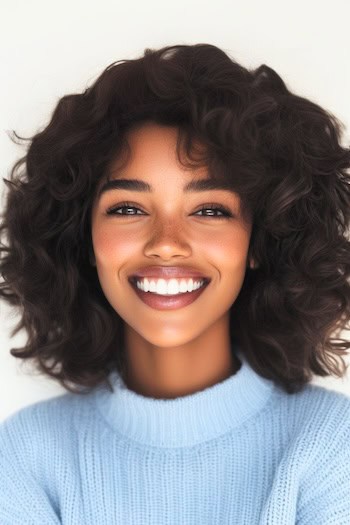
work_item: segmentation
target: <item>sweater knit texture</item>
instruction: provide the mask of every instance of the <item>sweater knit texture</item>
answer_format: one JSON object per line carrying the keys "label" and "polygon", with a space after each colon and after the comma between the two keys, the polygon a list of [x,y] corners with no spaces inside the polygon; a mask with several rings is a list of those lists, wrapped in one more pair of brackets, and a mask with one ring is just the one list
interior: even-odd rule
{"label": "sweater knit texture", "polygon": [[114,392],[105,385],[100,385],[87,394],[68,393],[24,407],[0,423],[0,525],[7,525],[227,525],[350,525],[350,396],[312,384],[295,394],[288,394],[273,382],[262,377],[253,370],[240,351],[236,351],[241,365],[237,372],[221,382],[192,394],[172,399],[158,399],[141,395],[129,389],[115,370],[110,374]]}

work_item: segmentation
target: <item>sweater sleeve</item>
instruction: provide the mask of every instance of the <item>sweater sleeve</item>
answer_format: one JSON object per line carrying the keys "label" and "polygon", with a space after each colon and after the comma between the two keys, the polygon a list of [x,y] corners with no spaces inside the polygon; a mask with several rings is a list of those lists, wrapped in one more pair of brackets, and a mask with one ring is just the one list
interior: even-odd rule
{"label": "sweater sleeve", "polygon": [[30,433],[22,424],[21,411],[0,424],[0,525],[36,525],[40,523],[47,525],[59,525],[61,522],[50,501],[49,496],[40,484],[35,466],[35,458],[31,452],[33,448]]}
{"label": "sweater sleeve", "polygon": [[324,446],[312,456],[312,465],[300,489],[297,521],[297,525],[343,525],[350,525],[350,403],[348,399],[342,404],[338,413],[341,416],[334,419],[334,425],[330,426],[325,435]]}

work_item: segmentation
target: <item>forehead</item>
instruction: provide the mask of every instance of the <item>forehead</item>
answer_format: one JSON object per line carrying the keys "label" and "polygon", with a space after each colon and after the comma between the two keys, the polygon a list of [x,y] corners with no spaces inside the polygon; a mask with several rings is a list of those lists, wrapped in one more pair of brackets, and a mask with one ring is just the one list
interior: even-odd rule
{"label": "forehead", "polygon": [[[165,179],[170,180],[172,176],[182,179],[182,183],[186,192],[203,191],[214,189],[221,189],[230,190],[229,182],[215,180],[210,176],[206,165],[200,162],[195,164],[182,163],[178,157],[177,145],[179,129],[175,126],[166,126],[148,122],[135,126],[125,134],[123,141],[109,163],[103,178],[99,182],[97,190],[98,195],[110,189],[117,188],[149,192],[153,191],[152,184]],[[194,155],[203,153],[205,147],[197,141],[193,141]],[[126,184],[124,180],[126,177],[138,180],[131,184]],[[183,151],[179,151],[182,160]],[[196,157],[196,162],[202,158]],[[121,183],[114,182],[122,179]]]}
{"label": "forehead", "polygon": [[[166,126],[151,122],[147,122],[141,124],[135,125],[125,133],[122,142],[110,164],[109,171],[114,172],[115,176],[126,168],[141,164],[149,168],[151,172],[156,169],[159,165],[175,165],[182,171],[189,171],[197,176],[207,176],[207,166],[202,162],[197,163],[197,165],[188,166],[180,161],[187,157],[184,154],[184,144],[179,141],[184,138],[180,133],[180,129],[175,126]],[[195,139],[193,139],[191,147],[192,152],[199,154],[207,152],[205,146]]]}

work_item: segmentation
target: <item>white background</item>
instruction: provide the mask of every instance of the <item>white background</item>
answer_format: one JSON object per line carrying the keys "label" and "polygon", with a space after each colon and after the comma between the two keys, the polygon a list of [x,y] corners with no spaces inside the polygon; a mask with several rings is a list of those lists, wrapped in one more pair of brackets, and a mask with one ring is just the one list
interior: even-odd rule
{"label": "white background", "polygon": [[[107,1],[63,0],[53,2],[48,0],[12,0],[1,4],[0,60],[3,78],[0,84],[1,154],[1,169],[0,192],[4,191],[3,177],[8,177],[11,166],[25,151],[11,142],[6,132],[13,129],[20,135],[28,136],[44,128],[58,100],[67,93],[80,92],[93,82],[106,66],[117,60],[140,57],[146,47],[157,48],[165,45],[180,44],[210,43],[222,48],[245,67],[252,68],[264,63],[277,70],[291,90],[316,102],[335,114],[346,126],[344,141],[349,145],[350,115],[350,45],[348,24],[350,12],[350,3],[346,0],[323,1],[319,0],[284,2],[280,0],[201,1],[179,0],[171,2],[152,0]],[[10,332],[19,318],[0,301],[0,420],[26,405],[65,392],[53,380],[34,374],[33,368],[10,355],[9,350],[23,345],[25,341],[24,333],[10,339]],[[345,378],[314,378],[313,383],[350,394],[350,378],[348,373]]]}

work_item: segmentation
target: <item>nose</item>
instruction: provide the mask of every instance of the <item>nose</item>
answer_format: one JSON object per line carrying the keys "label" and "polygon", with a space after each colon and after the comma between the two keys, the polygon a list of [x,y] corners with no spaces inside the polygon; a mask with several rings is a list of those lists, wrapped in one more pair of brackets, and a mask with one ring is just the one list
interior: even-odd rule
{"label": "nose", "polygon": [[187,257],[191,255],[192,251],[188,242],[185,238],[185,233],[182,226],[172,220],[161,220],[154,226],[151,238],[146,244],[144,250],[145,256],[149,257],[153,257],[157,256],[165,260],[177,256]]}

